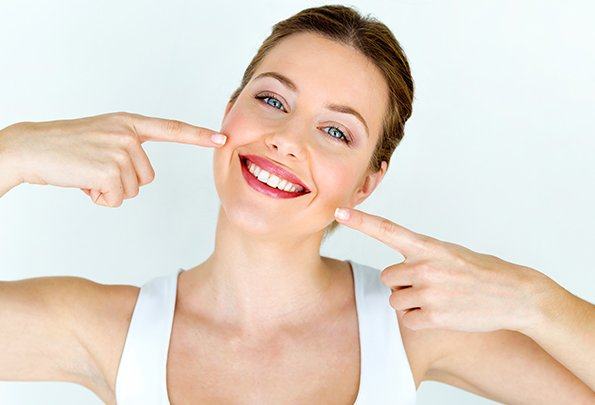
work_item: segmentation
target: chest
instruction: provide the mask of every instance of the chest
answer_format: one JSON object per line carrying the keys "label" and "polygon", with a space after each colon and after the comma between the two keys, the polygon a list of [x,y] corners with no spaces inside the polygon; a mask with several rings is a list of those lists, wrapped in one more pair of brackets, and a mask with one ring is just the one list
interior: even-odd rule
{"label": "chest", "polygon": [[360,349],[357,317],[348,317],[337,322],[287,337],[255,342],[248,338],[230,337],[214,332],[208,328],[202,328],[181,316],[174,320],[167,364],[167,385],[171,404],[195,403],[224,404],[287,404],[300,403],[353,404],[358,393],[360,374]]}

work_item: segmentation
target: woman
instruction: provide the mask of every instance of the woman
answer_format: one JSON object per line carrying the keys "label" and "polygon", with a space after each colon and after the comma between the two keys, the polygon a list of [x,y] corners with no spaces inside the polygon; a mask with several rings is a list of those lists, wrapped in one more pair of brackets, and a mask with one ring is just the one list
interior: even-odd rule
{"label": "woman", "polygon": [[[372,193],[381,181],[411,113],[413,82],[405,55],[387,27],[340,5],[307,9],[276,25],[245,72],[241,85],[227,104],[220,132],[228,137],[223,147],[209,140],[215,132],[183,123],[121,113],[68,121],[16,124],[0,132],[1,195],[22,182],[82,188],[95,203],[117,208],[155,175],[140,145],[146,140],[182,142],[215,148],[213,173],[221,205],[217,222],[215,250],[205,262],[155,278],[141,287],[102,285],[77,277],[32,279],[0,284],[0,344],[14,348],[0,353],[0,380],[68,380],[88,387],[107,403],[374,403],[414,403],[416,389],[423,380],[442,381],[502,402],[583,402],[593,400],[593,306],[569,293],[540,272],[408,230],[388,220],[353,209]],[[337,207],[346,208],[351,217],[339,221],[378,239],[405,256],[406,260],[381,271],[362,264],[319,256],[322,238],[336,227],[333,216]]]}

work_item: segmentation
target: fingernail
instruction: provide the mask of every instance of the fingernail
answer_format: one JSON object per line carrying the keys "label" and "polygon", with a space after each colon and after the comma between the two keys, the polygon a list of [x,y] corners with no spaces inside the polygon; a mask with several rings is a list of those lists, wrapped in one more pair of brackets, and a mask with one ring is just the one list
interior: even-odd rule
{"label": "fingernail", "polygon": [[347,220],[349,217],[349,213],[346,209],[338,208],[335,211],[335,217],[342,220]]}
{"label": "fingernail", "polygon": [[225,135],[218,133],[211,135],[211,139],[214,143],[222,145],[225,144],[227,138]]}

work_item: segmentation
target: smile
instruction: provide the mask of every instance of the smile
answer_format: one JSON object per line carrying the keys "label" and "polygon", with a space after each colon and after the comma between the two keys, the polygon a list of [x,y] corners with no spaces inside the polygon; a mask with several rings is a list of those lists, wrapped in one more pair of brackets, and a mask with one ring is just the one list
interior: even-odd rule
{"label": "smile", "polygon": [[260,167],[251,162],[246,158],[242,156],[239,156],[242,173],[243,176],[251,188],[261,193],[274,198],[295,198],[309,193],[310,191],[297,184],[289,182],[288,181],[268,172],[268,171],[260,169]]}

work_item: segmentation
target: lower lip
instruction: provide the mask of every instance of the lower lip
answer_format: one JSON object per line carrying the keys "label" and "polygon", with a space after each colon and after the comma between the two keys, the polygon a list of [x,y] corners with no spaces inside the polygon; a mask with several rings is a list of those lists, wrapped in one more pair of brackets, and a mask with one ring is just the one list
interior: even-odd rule
{"label": "lower lip", "polygon": [[273,188],[260,181],[251,174],[247,167],[244,163],[242,158],[240,156],[240,164],[242,171],[243,176],[251,187],[257,191],[261,193],[269,196],[275,198],[295,198],[304,195],[309,193],[307,192],[303,193],[289,192],[285,191],[275,188]]}

